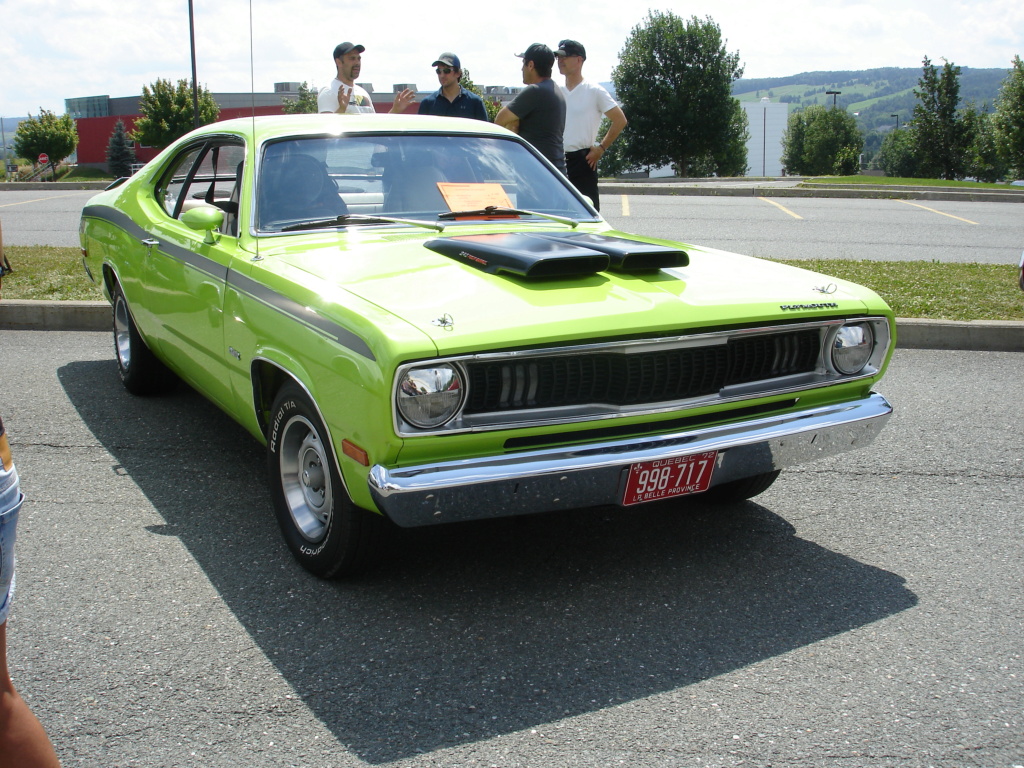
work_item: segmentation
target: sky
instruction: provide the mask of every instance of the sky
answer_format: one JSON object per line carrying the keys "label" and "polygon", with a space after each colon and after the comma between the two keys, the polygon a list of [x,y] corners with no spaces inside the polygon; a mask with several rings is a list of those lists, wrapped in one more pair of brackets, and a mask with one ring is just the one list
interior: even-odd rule
{"label": "sky", "polygon": [[[350,41],[366,46],[359,82],[371,82],[375,92],[391,92],[394,83],[415,83],[422,91],[438,87],[431,64],[442,51],[455,51],[477,85],[519,85],[521,63],[513,56],[535,41],[555,46],[563,37],[581,41],[589,54],[583,73],[592,80],[608,81],[632,29],[647,19],[648,8],[685,17],[711,18],[720,26],[728,52],[738,52],[747,77],[780,77],[816,70],[855,70],[882,67],[920,68],[924,55],[940,66],[944,59],[963,67],[1009,69],[1014,55],[1024,55],[1024,4],[1019,0],[787,0],[786,4],[751,0],[667,0],[650,5],[611,0],[443,4],[413,0],[353,3],[348,0],[306,0],[294,4],[268,0],[193,0],[198,81],[212,92],[271,92],[275,82],[304,82],[320,88],[334,78],[332,51],[337,42]],[[4,30],[0,59],[0,117],[20,117],[46,109],[63,115],[65,98],[104,95],[115,97],[140,95],[143,84],[191,77],[188,0],[121,0],[0,0],[0,29]]]}

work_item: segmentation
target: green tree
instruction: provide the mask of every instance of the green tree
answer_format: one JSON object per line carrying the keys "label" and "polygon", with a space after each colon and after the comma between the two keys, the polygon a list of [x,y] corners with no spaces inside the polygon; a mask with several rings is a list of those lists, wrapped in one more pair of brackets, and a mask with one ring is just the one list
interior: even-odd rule
{"label": "green tree", "polygon": [[704,20],[693,17],[686,21],[672,13],[651,10],[644,22],[633,28],[619,55],[619,62],[612,74],[617,96],[630,122],[628,137],[624,137],[622,152],[626,162],[636,165],[660,166],[672,163],[679,175],[688,175],[692,163],[701,158],[723,156],[733,137],[735,106],[731,91],[732,83],[743,75],[738,53],[728,53],[718,25],[709,17]]}
{"label": "green tree", "polygon": [[968,123],[959,109],[959,79],[961,68],[946,61],[940,72],[926,56],[923,60],[923,74],[919,82],[920,90],[914,89],[918,102],[914,108],[914,134],[917,140],[916,148],[920,163],[919,171],[922,176],[947,179],[962,179],[965,175],[968,152],[971,140]]}
{"label": "green tree", "polygon": [[784,173],[792,175],[802,173],[799,169],[803,167],[804,142],[806,130],[806,117],[802,110],[792,112],[788,115],[787,126],[782,142],[783,148],[782,163]]}
{"label": "green tree", "polygon": [[131,167],[136,161],[136,157],[130,142],[123,122],[118,120],[108,143],[106,155],[109,171],[116,178],[131,176],[132,171]]}
{"label": "green tree", "polygon": [[461,87],[474,93],[481,97],[484,103],[490,123],[494,121],[495,117],[501,108],[500,102],[494,99],[488,99],[481,89],[477,86],[471,78],[469,70],[464,68],[460,80]]}
{"label": "green tree", "polygon": [[908,178],[919,177],[918,164],[918,158],[916,152],[916,137],[912,128],[902,128],[888,133],[883,140],[877,156],[877,164],[889,177]]}
{"label": "green tree", "polygon": [[1005,178],[1008,168],[999,150],[993,115],[985,111],[980,112],[970,109],[963,113],[968,133],[971,137],[971,143],[968,149],[965,166],[966,175],[979,181],[993,183]]}
{"label": "green tree", "polygon": [[714,154],[710,152],[694,160],[691,164],[688,173],[689,177],[708,177],[716,175],[720,177],[745,175],[748,169],[746,143],[749,138],[749,123],[746,112],[742,107],[741,103],[737,100],[726,140]]}
{"label": "green tree", "polygon": [[1014,178],[1024,179],[1024,63],[1018,54],[1013,58],[1012,67],[1002,85],[996,104],[994,123],[997,143],[1002,160],[1009,168]]}
{"label": "green tree", "polygon": [[859,156],[863,148],[863,139],[854,117],[844,110],[816,105],[790,115],[786,133],[783,139],[783,163],[788,173],[804,175],[851,175],[857,172],[859,165]]}
{"label": "green tree", "polygon": [[314,88],[310,88],[305,81],[298,86],[298,99],[288,98],[282,100],[283,103],[282,108],[284,113],[289,114],[314,114],[319,111],[318,102],[318,90]]}
{"label": "green tree", "polygon": [[51,172],[55,171],[56,164],[74,152],[78,142],[77,128],[73,119],[67,114],[58,117],[53,112],[40,108],[40,113],[37,118],[30,116],[20,123],[14,137],[14,150],[16,155],[34,162],[42,153],[48,155]]}
{"label": "green tree", "polygon": [[[180,78],[175,87],[169,80],[157,79],[152,88],[144,85],[140,105],[141,117],[135,121],[135,128],[130,137],[142,145],[162,148],[194,129],[194,112],[191,82]],[[219,115],[219,108],[208,89],[200,87],[198,93],[200,125],[213,123]]]}
{"label": "green tree", "polygon": [[[628,173],[640,170],[640,166],[632,164],[625,159],[623,149],[627,140],[627,136],[624,132],[598,160],[597,173],[600,178],[613,178]],[[597,143],[601,143],[611,125],[611,121],[607,118],[603,118],[598,132]]]}
{"label": "green tree", "polygon": [[747,142],[750,138],[748,117],[739,100],[734,100],[733,111],[725,141],[713,156],[715,165],[715,174],[719,176],[741,176],[746,174],[748,170]]}

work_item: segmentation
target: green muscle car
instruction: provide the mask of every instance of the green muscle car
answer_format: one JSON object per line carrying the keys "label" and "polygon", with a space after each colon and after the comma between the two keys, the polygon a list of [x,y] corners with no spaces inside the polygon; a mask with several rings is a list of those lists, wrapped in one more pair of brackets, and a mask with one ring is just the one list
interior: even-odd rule
{"label": "green muscle car", "polygon": [[578,192],[530,145],[504,129],[476,121],[412,116],[295,115],[232,120],[208,125],[182,138],[133,176],[90,199],[80,225],[85,270],[111,300],[117,368],[127,389],[141,396],[182,378],[266,444],[272,498],[287,545],[304,567],[324,578],[357,572],[379,557],[390,524],[406,527],[608,504],[631,505],[694,494],[720,503],[741,500],[763,492],[787,466],[865,446],[892,413],[887,400],[873,392],[895,346],[892,310],[873,291],[835,278],[699,246],[643,238],[613,230]]}

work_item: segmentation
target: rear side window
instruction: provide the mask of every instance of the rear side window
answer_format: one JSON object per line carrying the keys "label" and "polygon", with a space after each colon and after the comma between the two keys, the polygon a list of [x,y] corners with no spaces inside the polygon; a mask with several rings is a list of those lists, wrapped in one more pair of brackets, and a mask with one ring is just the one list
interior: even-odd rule
{"label": "rear side window", "polygon": [[241,174],[245,153],[244,145],[234,140],[213,140],[190,146],[182,151],[174,160],[156,189],[156,198],[167,215],[178,219],[183,212],[199,206],[211,206],[226,211],[224,231],[234,234],[237,219]]}

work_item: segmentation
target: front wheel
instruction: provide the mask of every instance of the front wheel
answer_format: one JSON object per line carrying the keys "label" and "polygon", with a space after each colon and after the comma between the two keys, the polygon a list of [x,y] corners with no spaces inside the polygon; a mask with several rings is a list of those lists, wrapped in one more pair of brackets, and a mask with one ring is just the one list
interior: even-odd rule
{"label": "front wheel", "polygon": [[298,386],[286,385],[278,395],[273,405],[267,446],[269,475],[276,516],[289,549],[303,567],[319,577],[330,578],[354,574],[366,569],[378,559],[386,521],[381,516],[356,507],[350,499],[340,477],[326,430],[309,397]]}

